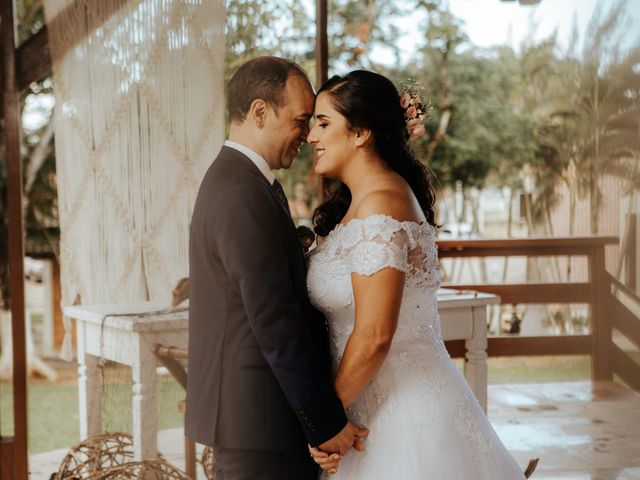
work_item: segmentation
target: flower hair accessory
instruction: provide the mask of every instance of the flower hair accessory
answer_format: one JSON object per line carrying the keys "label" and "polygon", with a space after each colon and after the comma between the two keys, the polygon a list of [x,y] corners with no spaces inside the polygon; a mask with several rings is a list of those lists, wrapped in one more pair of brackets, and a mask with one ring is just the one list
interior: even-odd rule
{"label": "flower hair accessory", "polygon": [[429,102],[425,103],[421,96],[421,91],[425,89],[422,85],[410,79],[407,83],[403,83],[400,98],[400,104],[404,111],[406,128],[411,139],[419,138],[426,134],[425,128],[422,122],[428,116],[431,106]]}

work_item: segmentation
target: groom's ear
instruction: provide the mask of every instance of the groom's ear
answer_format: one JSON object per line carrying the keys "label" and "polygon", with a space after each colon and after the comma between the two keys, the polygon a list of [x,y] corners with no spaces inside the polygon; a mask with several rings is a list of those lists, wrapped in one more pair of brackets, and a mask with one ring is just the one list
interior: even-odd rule
{"label": "groom's ear", "polygon": [[257,126],[261,129],[263,128],[266,120],[267,109],[267,105],[265,101],[261,99],[256,99],[251,103],[248,114],[253,120]]}
{"label": "groom's ear", "polygon": [[353,136],[353,140],[356,147],[360,147],[367,144],[371,137],[371,129],[366,129],[358,128],[354,129]]}

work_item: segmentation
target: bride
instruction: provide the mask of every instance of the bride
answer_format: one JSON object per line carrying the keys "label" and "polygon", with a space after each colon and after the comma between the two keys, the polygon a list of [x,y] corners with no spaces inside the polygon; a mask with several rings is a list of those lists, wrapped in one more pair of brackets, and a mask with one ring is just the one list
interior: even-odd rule
{"label": "bride", "polygon": [[340,454],[309,448],[317,463],[336,478],[354,480],[488,479],[509,480],[525,478],[520,468],[498,438],[465,381],[449,357],[442,340],[435,295],[440,283],[433,213],[434,195],[426,169],[413,154],[408,142],[410,131],[420,127],[415,121],[410,98],[401,98],[393,84],[385,77],[369,71],[354,71],[343,77],[333,77],[321,89],[316,100],[315,115],[316,122],[307,139],[315,150],[315,173],[340,180],[341,186],[314,214],[315,231],[325,239],[311,254],[307,281],[312,302],[325,313],[329,323],[334,361],[335,389],[353,422],[369,429],[365,452]]}

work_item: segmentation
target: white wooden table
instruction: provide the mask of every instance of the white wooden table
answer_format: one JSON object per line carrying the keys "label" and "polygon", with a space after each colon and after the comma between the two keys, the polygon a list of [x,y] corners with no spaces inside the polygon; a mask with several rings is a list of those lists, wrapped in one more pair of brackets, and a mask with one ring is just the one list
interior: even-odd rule
{"label": "white wooden table", "polygon": [[132,404],[134,451],[136,460],[156,458],[157,454],[157,420],[155,388],[157,360],[152,351],[156,343],[186,348],[188,341],[188,314],[186,310],[170,312],[166,304],[146,303],[119,305],[77,306],[64,308],[64,315],[77,321],[78,372],[80,435],[82,439],[102,432],[101,411],[102,384],[99,363],[101,359],[114,361],[132,367]]}
{"label": "white wooden table", "polygon": [[[80,435],[82,439],[102,432],[101,419],[101,400],[102,388],[99,361],[103,359],[131,366],[133,383],[132,394],[133,430],[135,458],[140,460],[154,458],[157,454],[157,420],[155,388],[157,360],[152,351],[155,344],[188,348],[188,311],[166,312],[166,305],[147,302],[137,304],[121,305],[73,306],[64,309],[64,315],[77,321],[77,332]],[[486,317],[487,305],[499,302],[499,298],[493,295],[477,293],[460,293],[454,290],[441,289],[438,294],[438,308],[442,325],[442,333],[445,340],[464,339],[466,348],[464,374],[472,390],[485,410],[487,405],[487,342]]]}
{"label": "white wooden table", "polygon": [[456,290],[441,288],[438,293],[438,309],[441,322],[441,332],[444,340],[465,340],[465,352],[464,375],[471,389],[477,398],[486,414],[487,410],[487,305],[500,304],[500,299],[497,295],[475,292],[461,292]]}

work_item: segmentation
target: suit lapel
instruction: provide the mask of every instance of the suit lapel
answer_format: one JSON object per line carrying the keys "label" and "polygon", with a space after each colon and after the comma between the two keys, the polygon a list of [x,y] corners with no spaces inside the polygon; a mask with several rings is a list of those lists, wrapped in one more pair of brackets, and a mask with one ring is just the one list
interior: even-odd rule
{"label": "suit lapel", "polygon": [[219,160],[234,162],[234,165],[238,168],[247,171],[247,174],[258,177],[259,181],[263,183],[269,190],[272,196],[295,229],[295,225],[290,214],[284,205],[273,187],[254,163],[253,161],[241,152],[225,145],[223,146],[219,156]]}
{"label": "suit lapel", "polygon": [[295,224],[290,214],[273,187],[254,163],[253,161],[241,152],[224,144],[216,161],[225,161],[232,162],[235,167],[246,171],[248,175],[257,176],[257,181],[262,182],[269,190],[274,199],[279,206],[281,211],[286,217],[292,231],[296,238],[296,242],[304,267],[306,274],[307,261],[305,252],[297,233]]}
{"label": "suit lapel", "polygon": [[281,211],[286,217],[296,239],[296,243],[298,247],[299,253],[303,263],[305,273],[306,275],[307,262],[306,255],[297,233],[296,228],[290,213],[283,203],[273,187],[254,163],[253,161],[241,152],[233,148],[227,146],[223,146],[220,155],[220,160],[227,159],[226,161],[234,162],[237,167],[246,170],[247,174],[252,175],[257,177],[258,181],[263,183],[269,190],[274,199],[279,206]]}

